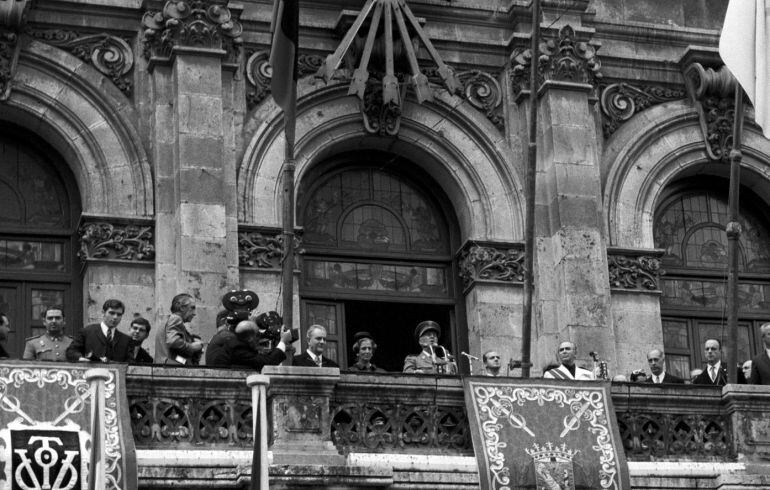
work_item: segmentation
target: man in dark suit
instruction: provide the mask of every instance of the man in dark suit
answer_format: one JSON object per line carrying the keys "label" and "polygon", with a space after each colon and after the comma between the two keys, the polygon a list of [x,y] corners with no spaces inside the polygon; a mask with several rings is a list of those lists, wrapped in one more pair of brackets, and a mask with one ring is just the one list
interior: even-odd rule
{"label": "man in dark suit", "polygon": [[306,351],[300,355],[294,356],[292,366],[327,367],[339,367],[337,363],[323,355],[325,349],[327,332],[324,327],[320,325],[313,325],[308,328],[307,335],[307,341],[308,347]]}
{"label": "man in dark suit", "polygon": [[693,379],[693,384],[720,386],[726,385],[728,379],[726,370],[721,363],[721,343],[716,339],[707,339],[704,344],[705,357],[707,364],[702,373]]}
{"label": "man in dark suit", "polygon": [[770,323],[764,323],[760,328],[761,336],[763,343],[760,353],[752,359],[751,368],[751,373],[749,382],[752,384],[766,385],[770,385]]}
{"label": "man in dark suit", "polygon": [[647,360],[652,375],[646,381],[646,383],[661,384],[684,384],[684,380],[676,376],[665,371],[665,353],[660,349],[653,349],[647,353]]}
{"label": "man in dark suit", "polygon": [[264,365],[278,365],[286,358],[285,351],[292,338],[291,331],[282,329],[280,340],[276,347],[263,354],[258,352],[258,328],[256,322],[249,320],[245,320],[238,323],[233,330],[228,328],[218,331],[211,340],[206,351],[206,365],[211,366],[253,369],[260,372]]}
{"label": "man in dark suit", "polygon": [[142,346],[143,341],[147,339],[151,330],[151,326],[148,320],[140,316],[136,316],[131,322],[129,328],[129,335],[133,342],[130,351],[130,357],[129,362],[137,364],[153,364],[153,358]]}
{"label": "man in dark suit", "polygon": [[120,300],[110,299],[103,304],[103,319],[101,323],[88,325],[80,330],[73,341],[66,350],[66,357],[71,362],[128,362],[130,358],[130,348],[133,342],[129,336],[116,329],[121,320],[125,310],[125,306]]}

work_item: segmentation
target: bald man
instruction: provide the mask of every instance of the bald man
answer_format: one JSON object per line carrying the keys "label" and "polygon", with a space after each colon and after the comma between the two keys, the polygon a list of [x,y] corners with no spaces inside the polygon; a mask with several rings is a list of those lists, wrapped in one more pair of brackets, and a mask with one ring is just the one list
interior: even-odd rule
{"label": "bald man", "polygon": [[560,362],[560,365],[545,372],[542,378],[551,379],[593,380],[596,379],[591,371],[578,367],[575,363],[577,352],[575,344],[569,341],[565,341],[560,344],[557,350],[557,356]]}
{"label": "bald man", "polygon": [[650,378],[647,379],[646,383],[661,384],[684,384],[684,380],[674,375],[670,374],[665,371],[665,355],[663,351],[659,349],[653,349],[647,353],[647,359],[651,374]]}

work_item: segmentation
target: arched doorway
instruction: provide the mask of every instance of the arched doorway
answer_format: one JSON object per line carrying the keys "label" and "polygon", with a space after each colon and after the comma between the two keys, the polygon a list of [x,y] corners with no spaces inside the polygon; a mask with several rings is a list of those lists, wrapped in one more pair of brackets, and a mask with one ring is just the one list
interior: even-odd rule
{"label": "arched doorway", "polygon": [[[691,178],[672,185],[656,211],[654,222],[654,235],[656,248],[664,249],[663,264],[666,274],[663,279],[663,292],[661,307],[664,343],[668,370],[678,375],[689,379],[689,370],[703,366],[703,344],[708,337],[722,340],[723,352],[735,341],[727,336],[727,305],[725,300],[727,291],[727,239],[725,227],[728,221],[728,181],[717,178]],[[750,190],[743,188],[741,192],[740,222],[743,228],[739,244],[739,316],[738,363],[750,359],[760,348],[758,326],[770,317],[770,221],[767,206]]]}
{"label": "arched doorway", "polygon": [[65,162],[43,141],[31,133],[9,125],[0,125],[0,309],[10,316],[12,328],[6,349],[13,357],[21,358],[26,337],[43,333],[42,314],[47,305],[61,305],[65,310],[68,334],[81,326],[81,292],[78,283],[79,265],[75,260],[76,245],[75,232],[80,211],[79,198],[74,181]]}
{"label": "arched doorway", "polygon": [[381,152],[363,151],[340,155],[313,168],[305,177],[298,196],[298,224],[303,227],[303,273],[300,285],[303,330],[315,323],[326,325],[328,332],[328,355],[345,367],[353,363],[351,348],[353,335],[359,331],[367,331],[374,335],[379,347],[374,362],[389,371],[401,371],[405,355],[418,350],[413,334],[414,327],[422,320],[433,319],[443,327],[441,343],[455,353],[459,344],[452,251],[457,248],[451,209],[444,205],[445,200],[434,184],[405,159]]}

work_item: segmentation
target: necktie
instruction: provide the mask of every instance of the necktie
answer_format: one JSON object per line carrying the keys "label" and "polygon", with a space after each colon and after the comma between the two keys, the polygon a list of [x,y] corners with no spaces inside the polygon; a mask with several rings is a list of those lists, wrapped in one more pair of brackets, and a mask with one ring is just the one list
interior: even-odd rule
{"label": "necktie", "polygon": [[321,356],[317,356],[315,360],[316,360],[316,365],[317,363],[318,367],[322,367],[322,358]]}
{"label": "necktie", "polygon": [[113,333],[113,329],[108,329],[107,340],[109,344],[112,344],[114,336]]}
{"label": "necktie", "polygon": [[661,382],[661,378],[657,375],[655,375],[654,378],[654,383],[656,384],[660,384]]}
{"label": "necktie", "polygon": [[715,366],[710,366],[709,369],[710,377],[713,383],[715,381],[716,375],[716,370]]}

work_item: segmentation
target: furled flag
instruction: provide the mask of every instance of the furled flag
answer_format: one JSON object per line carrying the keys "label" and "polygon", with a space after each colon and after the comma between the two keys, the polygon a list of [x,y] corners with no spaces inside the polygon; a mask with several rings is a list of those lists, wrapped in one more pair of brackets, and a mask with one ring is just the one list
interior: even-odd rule
{"label": "furled flag", "polygon": [[272,69],[271,89],[273,97],[277,104],[286,112],[289,107],[293,108],[296,102],[293,88],[297,78],[298,37],[299,23],[299,11],[298,0],[275,0],[272,24],[272,44],[269,62]]}
{"label": "furled flag", "polygon": [[761,127],[766,138],[770,138],[770,57],[770,34],[767,15],[770,15],[770,0],[730,0],[722,30],[719,45],[719,52],[723,61],[745,91],[752,103],[755,111],[755,121]]}

